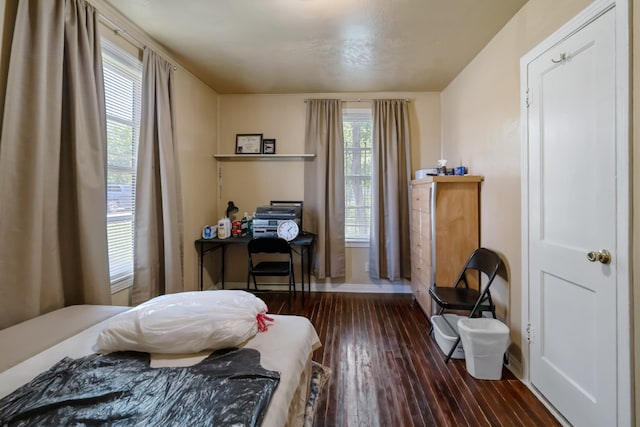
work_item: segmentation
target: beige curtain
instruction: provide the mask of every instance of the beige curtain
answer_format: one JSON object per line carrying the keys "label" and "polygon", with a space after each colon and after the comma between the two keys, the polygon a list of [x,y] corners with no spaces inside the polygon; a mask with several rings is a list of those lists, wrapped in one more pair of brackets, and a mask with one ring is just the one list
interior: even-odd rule
{"label": "beige curtain", "polygon": [[369,257],[370,276],[377,279],[382,278],[394,281],[410,277],[409,208],[410,150],[408,109],[406,100],[397,100],[386,99],[373,101],[373,146],[372,215]]}
{"label": "beige curtain", "polygon": [[141,125],[138,153],[136,188],[135,239],[133,302],[137,304],[158,295],[183,291],[183,229],[177,149],[174,132],[173,79],[173,66],[146,47],[143,53],[143,79]]}
{"label": "beige curtain", "polygon": [[305,228],[316,234],[316,243],[314,253],[313,271],[318,279],[345,277],[344,198],[344,147],[342,121],[342,109],[340,100],[330,100],[314,99],[308,101],[306,115],[305,153],[316,153],[315,160],[305,163],[305,189],[304,204]]}
{"label": "beige curtain", "polygon": [[100,41],[97,31],[98,23],[95,9],[81,0],[21,0],[18,5],[10,56],[0,144],[0,329],[55,309],[74,304],[111,304],[108,264],[106,226],[106,133]]}

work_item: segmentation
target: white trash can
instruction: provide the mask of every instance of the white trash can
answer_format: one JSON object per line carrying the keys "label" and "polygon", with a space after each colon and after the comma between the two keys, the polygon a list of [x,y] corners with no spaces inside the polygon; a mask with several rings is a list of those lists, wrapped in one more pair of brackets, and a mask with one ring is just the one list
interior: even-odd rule
{"label": "white trash can", "polygon": [[[458,336],[457,325],[458,320],[463,318],[463,316],[450,313],[446,313],[441,315],[435,315],[431,317],[431,321],[433,328],[436,342],[444,354],[447,355],[457,340]],[[463,346],[460,341],[450,358],[457,359],[464,359],[465,357]]]}
{"label": "white trash can", "polygon": [[497,380],[501,379],[502,374],[503,356],[509,344],[509,329],[505,324],[498,320],[491,318],[463,318],[458,320],[458,329],[464,350],[467,371],[474,377],[478,379]]}

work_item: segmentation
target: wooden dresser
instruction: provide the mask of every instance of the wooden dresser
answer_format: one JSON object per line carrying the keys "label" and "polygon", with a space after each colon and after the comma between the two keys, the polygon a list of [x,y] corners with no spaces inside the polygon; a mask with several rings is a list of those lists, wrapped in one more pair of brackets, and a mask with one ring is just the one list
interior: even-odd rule
{"label": "wooden dresser", "polygon": [[411,181],[411,271],[412,293],[429,318],[432,314],[431,299],[428,290],[434,281],[439,286],[452,286],[467,259],[480,244],[480,184],[484,178],[478,176],[436,176]]}

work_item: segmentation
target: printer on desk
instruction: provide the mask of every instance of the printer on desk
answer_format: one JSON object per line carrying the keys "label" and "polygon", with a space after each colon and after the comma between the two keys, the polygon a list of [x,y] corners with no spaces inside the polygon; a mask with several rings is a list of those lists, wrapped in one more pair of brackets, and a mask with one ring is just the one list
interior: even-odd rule
{"label": "printer on desk", "polygon": [[277,237],[277,230],[281,222],[292,220],[297,223],[300,230],[302,229],[302,202],[290,202],[293,204],[284,204],[287,202],[270,202],[273,204],[266,206],[261,206],[256,208],[255,214],[252,225],[253,231],[253,238],[266,237]]}

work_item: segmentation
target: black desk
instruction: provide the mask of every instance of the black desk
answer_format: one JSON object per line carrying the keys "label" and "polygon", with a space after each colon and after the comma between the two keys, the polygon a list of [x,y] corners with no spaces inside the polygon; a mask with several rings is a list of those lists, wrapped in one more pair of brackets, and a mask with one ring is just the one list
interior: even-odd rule
{"label": "black desk", "polygon": [[[221,279],[222,289],[224,289],[225,279],[225,254],[227,245],[247,245],[252,238],[251,236],[246,236],[242,237],[232,237],[225,239],[220,239],[216,238],[210,239],[199,239],[194,242],[198,246],[199,258],[199,289],[203,290],[203,274],[204,256],[209,253],[221,248],[221,259],[222,263],[221,268]],[[305,253],[307,257],[307,263],[308,289],[310,293],[311,271],[311,256],[315,239],[314,233],[304,233],[289,242],[295,252],[300,253],[301,265],[301,277],[302,291],[304,296]]]}

